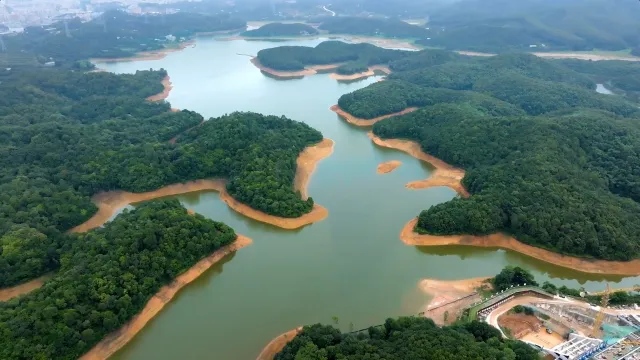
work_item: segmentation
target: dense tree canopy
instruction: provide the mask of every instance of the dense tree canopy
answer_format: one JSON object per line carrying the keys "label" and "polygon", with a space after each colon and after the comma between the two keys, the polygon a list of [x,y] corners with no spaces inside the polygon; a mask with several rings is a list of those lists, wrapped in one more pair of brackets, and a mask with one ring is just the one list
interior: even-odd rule
{"label": "dense tree canopy", "polygon": [[458,199],[432,207],[420,214],[417,231],[438,234],[487,234],[499,231],[506,231],[525,243],[569,254],[615,260],[628,260],[638,256],[640,221],[638,157],[640,150],[640,130],[636,119],[618,118],[612,114],[593,110],[573,110],[563,114],[540,117],[488,117],[469,106],[441,104],[377,123],[373,129],[374,133],[384,138],[408,138],[418,141],[426,152],[467,170],[463,183],[472,195],[469,199]]}
{"label": "dense tree canopy", "polygon": [[[470,58],[458,56],[447,57],[440,53],[427,50],[390,62],[390,67],[397,70],[388,76],[389,80],[343,95],[339,100],[340,107],[358,117],[371,118],[399,111],[412,106],[424,106],[447,102],[460,103],[464,102],[481,103],[482,107],[490,106],[490,115],[517,115],[523,112],[533,115],[538,115],[568,108],[585,107],[607,110],[623,116],[637,116],[638,106],[621,97],[603,96],[595,92],[595,70],[588,68],[579,72],[565,66],[560,62],[547,60],[525,54],[504,54],[489,58]],[[631,71],[620,71],[626,74]],[[616,71],[610,70],[611,75]]]}
{"label": "dense tree canopy", "polygon": [[[3,66],[15,66],[24,65],[27,60],[36,58],[39,63],[55,61],[58,66],[86,66],[85,60],[91,58],[113,58],[134,56],[137,52],[162,49],[166,46],[175,46],[182,38],[187,39],[199,32],[208,32],[230,30],[246,27],[246,22],[226,15],[205,15],[181,12],[173,14],[150,16],[133,15],[118,11],[107,11],[98,18],[88,22],[82,22],[78,19],[68,21],[69,36],[67,36],[64,23],[59,22],[43,27],[38,26],[28,27],[21,33],[3,38],[8,52],[3,52],[0,57]],[[177,38],[171,41],[165,37],[170,35]]]}
{"label": "dense tree canopy", "polygon": [[427,60],[394,72],[387,80],[342,96],[339,100],[340,107],[358,117],[371,118],[400,111],[408,107],[422,107],[418,111],[377,122],[372,131],[381,138],[406,138],[419,142],[424,151],[468,171],[462,183],[472,195],[469,199],[458,199],[431,207],[420,214],[416,230],[421,233],[482,235],[503,231],[528,244],[567,254],[613,260],[636,259],[640,253],[640,192],[639,181],[640,127],[638,106],[628,97],[597,94],[594,90],[596,81],[633,76],[631,71],[636,65],[601,62],[547,60],[524,54],[504,54],[489,58],[440,57],[434,62],[428,61],[433,56],[416,54],[399,61],[406,63],[424,56]]}
{"label": "dense tree canopy", "polygon": [[250,37],[276,37],[299,36],[318,35],[318,30],[306,24],[300,23],[268,23],[257,29],[246,31],[240,34],[243,36]]}
{"label": "dense tree canopy", "polygon": [[[0,358],[8,360],[15,359],[73,359],[79,357],[107,334],[117,329],[141,310],[149,299],[163,286],[204,257],[225,245],[232,243],[236,238],[234,231],[226,225],[206,219],[200,215],[189,215],[176,199],[146,203],[131,211],[127,210],[104,227],[76,237],[69,247],[63,252],[59,271],[53,279],[45,283],[43,287],[28,294],[0,304]],[[38,234],[22,234],[32,238]]]}
{"label": "dense tree canopy", "polygon": [[428,49],[409,54],[412,55],[401,59],[390,62],[389,66],[392,71],[407,71],[437,65],[443,64],[450,61],[462,60],[466,58],[454,52],[443,50]]}
{"label": "dense tree canopy", "polygon": [[581,1],[567,0],[550,1],[540,0],[524,0],[515,2],[508,0],[495,0],[490,2],[479,0],[461,0],[432,11],[429,18],[430,39],[424,38],[419,43],[431,46],[440,46],[450,49],[459,49],[490,52],[520,51],[595,50],[621,50],[638,46],[638,36],[640,32],[640,26],[637,21],[640,11],[636,3],[622,0],[585,0]]}
{"label": "dense tree canopy", "polygon": [[607,87],[622,93],[636,101],[640,99],[640,63],[629,61],[583,61],[570,59],[559,60],[563,65],[574,70],[574,71],[589,75],[597,81],[606,84]]}
{"label": "dense tree canopy", "polygon": [[538,285],[533,276],[530,272],[525,269],[521,268],[517,266],[508,266],[500,270],[502,271],[492,279],[492,283],[496,291],[500,291],[504,290],[513,286],[521,286],[525,285],[536,286]]}
{"label": "dense tree canopy", "polygon": [[[131,75],[117,75],[106,73],[83,73],[52,69],[31,70],[27,71],[7,70],[0,71],[0,167],[0,271],[0,286],[6,286],[35,277],[58,266],[60,250],[70,241],[65,231],[87,220],[97,210],[89,197],[98,192],[119,189],[135,192],[150,191],[169,184],[210,177],[223,177],[229,179],[228,190],[232,196],[252,207],[270,214],[286,217],[297,217],[310,211],[313,205],[313,199],[303,200],[293,189],[297,155],[307,146],[322,140],[321,134],[304,124],[280,117],[248,113],[232,113],[195,127],[205,119],[191,111],[170,112],[168,103],[152,103],[144,100],[147,96],[163,91],[159,81],[166,75],[165,71],[144,71]],[[29,251],[14,251],[26,244],[42,241]],[[22,242],[16,240],[16,234],[29,235]],[[178,134],[182,134],[174,145],[168,141]]]}
{"label": "dense tree canopy", "polygon": [[403,58],[410,55],[410,52],[397,50],[382,49],[370,44],[365,43],[357,44],[349,44],[339,41],[325,41],[315,47],[295,46],[283,46],[265,49],[259,51],[257,56],[261,64],[267,67],[278,70],[293,71],[301,70],[308,65],[321,65],[345,62],[358,62],[358,67],[354,70],[349,70],[345,67],[343,73],[353,73],[365,66],[380,64],[385,64],[391,61]]}
{"label": "dense tree canopy", "polygon": [[479,322],[471,322],[467,324],[438,328],[431,319],[411,317],[403,317],[396,319],[387,319],[383,326],[369,328],[367,332],[344,334],[332,327],[318,324],[306,327],[276,355],[275,360],[296,360],[375,359],[402,360],[407,359],[442,360],[451,359],[459,360],[470,359],[535,360],[540,359],[537,351],[522,342],[503,339],[498,330],[485,323]]}
{"label": "dense tree canopy", "polygon": [[467,103],[475,105],[477,109],[491,115],[523,115],[524,111],[517,106],[511,104],[481,93],[469,91],[458,91],[442,88],[435,88],[423,87],[401,80],[390,80],[377,82],[365,88],[344,95],[339,98],[338,104],[342,109],[355,116],[368,119],[400,111],[410,107],[420,107],[444,103],[454,103],[458,104]]}
{"label": "dense tree canopy", "polygon": [[330,33],[337,34],[352,34],[361,35],[382,36],[396,38],[421,38],[426,36],[428,32],[425,28],[407,23],[401,20],[393,18],[386,19],[380,18],[348,17],[329,17],[318,27],[322,30],[326,30]]}
{"label": "dense tree canopy", "polygon": [[[455,58],[440,64],[432,64],[426,63],[422,66],[412,71],[408,71],[392,74],[389,78],[402,79],[422,86],[443,87],[458,90],[471,90],[476,82],[480,79],[491,78],[506,71],[515,72],[527,77],[540,80],[565,83],[588,89],[595,89],[595,82],[587,76],[570,70],[558,62],[549,61],[532,55],[521,53],[509,53],[490,57],[467,57]],[[419,53],[412,56],[419,57]]]}

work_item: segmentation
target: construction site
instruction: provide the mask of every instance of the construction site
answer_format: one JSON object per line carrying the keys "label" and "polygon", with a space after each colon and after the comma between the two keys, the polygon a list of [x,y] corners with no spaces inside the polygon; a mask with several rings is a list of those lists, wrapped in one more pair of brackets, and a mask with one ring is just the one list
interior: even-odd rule
{"label": "construction site", "polygon": [[511,288],[475,303],[467,308],[469,318],[486,322],[500,330],[503,336],[520,340],[538,349],[545,354],[547,359],[576,360],[584,360],[588,359],[609,360],[640,359],[640,311],[637,306],[624,308],[608,306],[610,292],[609,288],[602,294],[600,304],[591,304],[579,298],[572,298],[547,292],[537,287],[523,286]]}

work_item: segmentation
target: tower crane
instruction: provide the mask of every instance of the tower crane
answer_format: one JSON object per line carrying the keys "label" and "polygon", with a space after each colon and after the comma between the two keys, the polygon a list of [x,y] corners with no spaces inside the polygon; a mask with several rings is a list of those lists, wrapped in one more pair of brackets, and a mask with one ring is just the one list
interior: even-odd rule
{"label": "tower crane", "polygon": [[609,283],[607,283],[605,292],[603,293],[599,311],[595,319],[591,335],[591,337],[596,338],[600,338],[601,334],[600,326],[602,326],[604,319],[606,315],[605,310],[608,304],[611,291],[610,288]]}

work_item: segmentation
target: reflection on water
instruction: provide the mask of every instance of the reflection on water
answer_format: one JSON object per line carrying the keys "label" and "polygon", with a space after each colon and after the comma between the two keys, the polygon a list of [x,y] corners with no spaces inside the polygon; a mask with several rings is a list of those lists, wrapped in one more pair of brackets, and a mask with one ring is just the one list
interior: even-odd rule
{"label": "reflection on water", "polygon": [[597,92],[601,94],[605,94],[610,95],[614,93],[608,89],[602,84],[597,84],[596,91]]}

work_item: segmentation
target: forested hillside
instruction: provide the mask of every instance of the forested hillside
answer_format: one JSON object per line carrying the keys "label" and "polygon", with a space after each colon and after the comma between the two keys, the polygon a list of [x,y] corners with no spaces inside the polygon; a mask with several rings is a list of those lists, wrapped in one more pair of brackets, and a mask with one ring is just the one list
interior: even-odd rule
{"label": "forested hillside", "polygon": [[383,326],[371,327],[365,332],[350,334],[344,334],[332,327],[318,324],[306,327],[276,355],[275,360],[324,359],[375,359],[402,360],[409,359],[422,360],[440,359],[444,360],[491,359],[540,360],[538,352],[527,344],[502,338],[498,330],[483,322],[471,322],[467,324],[442,327],[437,327],[430,318],[403,317],[396,319],[387,319]]}
{"label": "forested hillside", "polygon": [[339,41],[326,41],[319,44],[315,47],[295,46],[282,46],[260,50],[257,55],[258,59],[262,65],[276,70],[293,71],[303,70],[306,65],[320,65],[340,63],[345,62],[344,66],[337,69],[339,73],[348,74],[359,72],[371,65],[384,64],[409,56],[409,52],[396,50],[383,49],[367,43],[355,44],[349,44]]}
{"label": "forested hillside", "polygon": [[605,83],[607,87],[613,90],[637,101],[640,100],[640,62],[618,61],[601,61],[597,62],[568,59],[569,60],[558,60],[559,63],[573,70],[590,76],[600,82]]}
{"label": "forested hillside", "polygon": [[209,220],[199,215],[189,215],[176,199],[146,203],[131,211],[126,210],[103,228],[96,229],[82,235],[71,235],[73,240],[61,255],[60,268],[56,276],[42,287],[26,295],[0,304],[0,358],[7,360],[18,359],[76,359],[109,333],[117,329],[139,312],[150,298],[163,286],[206,256],[225,245],[232,243],[236,238],[234,231],[224,224]]}
{"label": "forested hillside", "polygon": [[640,113],[633,97],[604,95],[594,92],[595,81],[612,82],[623,79],[634,67],[618,63],[575,61],[553,61],[522,54],[506,54],[488,58],[446,57],[441,53],[434,62],[432,54],[414,54],[397,62],[408,64],[414,59],[424,59],[391,74],[388,80],[342,96],[337,104],[356,117],[371,118],[400,111],[408,107],[421,107],[418,111],[380,121],[374,125],[373,132],[383,138],[405,138],[418,141],[426,152],[467,171],[463,184],[473,196],[433,206],[421,213],[416,230],[423,233],[438,234],[487,234],[503,231],[526,243],[566,254],[612,260],[629,260],[640,256],[640,162]]}
{"label": "forested hillside", "polygon": [[89,219],[97,209],[89,198],[97,192],[119,189],[135,192],[150,191],[169,184],[210,177],[223,177],[229,179],[228,190],[232,196],[254,208],[276,216],[297,217],[310,211],[313,205],[311,197],[305,201],[293,189],[297,155],[306,147],[323,139],[320,133],[304,124],[280,117],[248,113],[233,113],[210,121],[180,136],[176,144],[168,143],[170,139],[205,120],[198,114],[190,111],[170,112],[168,103],[149,103],[144,98],[162,90],[160,80],[167,74],[164,70],[138,72],[134,75],[117,75],[106,73],[82,73],[52,69],[32,69],[28,71],[0,70],[0,168],[0,249],[7,249],[0,252],[0,287],[16,284],[58,267],[60,252],[71,240],[63,232]]}
{"label": "forested hillside", "polygon": [[[371,118],[400,111],[408,107],[432,105],[444,102],[473,102],[493,115],[516,115],[524,111],[532,116],[568,108],[585,107],[607,110],[623,116],[635,116],[639,113],[637,105],[622,97],[604,96],[595,92],[596,80],[606,82],[610,75],[613,83],[629,75],[627,89],[634,89],[631,71],[636,68],[621,64],[612,68],[608,62],[595,63],[583,61],[566,62],[552,61],[525,54],[505,54],[488,58],[445,56],[446,52],[425,50],[391,62],[389,66],[396,71],[388,76],[388,80],[342,96],[338,103],[342,109],[357,117]],[[629,90],[630,95],[636,94]]]}
{"label": "forested hillside", "polygon": [[429,39],[424,38],[418,42],[430,46],[440,46],[451,49],[493,52],[501,52],[517,50],[528,51],[550,51],[566,50],[570,51],[601,50],[621,50],[638,47],[638,37],[640,33],[640,25],[637,21],[640,11],[639,3],[620,0],[564,0],[556,1],[534,0],[513,1],[505,0],[495,0],[490,2],[479,0],[463,0],[440,8],[431,13],[429,25],[430,29]]}
{"label": "forested hillside", "polygon": [[298,36],[306,36],[318,34],[318,30],[308,25],[301,23],[268,23],[257,29],[246,31],[240,34],[243,36],[250,37],[275,37]]}
{"label": "forested hillside", "polygon": [[[87,66],[85,60],[92,58],[109,58],[130,57],[141,51],[157,50],[177,45],[181,38],[187,39],[199,32],[208,32],[238,29],[246,26],[246,22],[226,15],[202,15],[194,13],[179,13],[155,16],[151,15],[141,16],[118,11],[108,11],[98,18],[87,23],[76,19],[68,21],[69,36],[67,36],[63,22],[58,22],[46,27],[27,27],[23,33],[3,37],[7,51],[0,54],[0,62],[4,66],[21,66],[27,57],[35,58],[39,63],[55,61],[58,66]],[[169,41],[165,38],[169,35],[176,36],[176,41]]]}
{"label": "forested hillside", "polygon": [[418,107],[429,106],[441,103],[454,103],[458,104],[467,103],[472,104],[485,113],[496,116],[507,115],[523,115],[524,111],[519,107],[484,94],[470,91],[456,91],[451,89],[422,87],[411,83],[399,80],[389,80],[387,81],[377,82],[363,89],[343,95],[339,99],[338,104],[342,109],[359,118],[369,119],[401,111],[409,107]]}
{"label": "forested hillside", "polygon": [[323,21],[319,28],[333,34],[352,34],[359,35],[382,36],[396,38],[422,38],[428,35],[428,31],[424,28],[419,26],[409,24],[403,21],[396,19],[353,17],[331,17]]}

